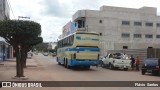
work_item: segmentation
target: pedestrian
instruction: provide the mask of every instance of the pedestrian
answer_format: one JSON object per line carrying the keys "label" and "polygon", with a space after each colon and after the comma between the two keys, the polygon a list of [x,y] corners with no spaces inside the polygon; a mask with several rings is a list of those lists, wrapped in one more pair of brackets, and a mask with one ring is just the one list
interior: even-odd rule
{"label": "pedestrian", "polygon": [[131,61],[131,67],[133,71],[134,69],[135,60],[132,54],[130,59]]}
{"label": "pedestrian", "polygon": [[124,51],[124,54],[122,54],[122,58],[124,59],[128,59],[128,57],[126,53]]}
{"label": "pedestrian", "polygon": [[137,56],[136,61],[136,70],[139,71],[139,67],[140,61],[139,56]]}
{"label": "pedestrian", "polygon": [[113,54],[111,54],[113,53],[109,54],[109,58],[113,58]]}

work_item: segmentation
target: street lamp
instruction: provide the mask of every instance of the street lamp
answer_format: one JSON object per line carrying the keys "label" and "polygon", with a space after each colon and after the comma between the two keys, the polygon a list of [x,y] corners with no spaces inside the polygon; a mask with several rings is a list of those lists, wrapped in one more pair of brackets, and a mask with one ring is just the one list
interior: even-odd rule
{"label": "street lamp", "polygon": [[18,20],[21,18],[26,19],[30,19],[30,17],[18,16]]}

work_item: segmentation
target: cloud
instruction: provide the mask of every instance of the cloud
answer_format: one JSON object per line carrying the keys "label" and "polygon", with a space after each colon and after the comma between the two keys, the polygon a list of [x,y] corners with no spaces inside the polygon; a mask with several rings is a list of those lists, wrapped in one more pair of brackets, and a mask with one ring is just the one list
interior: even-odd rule
{"label": "cloud", "polygon": [[[42,30],[42,36],[43,36],[45,41],[50,41],[54,42],[54,40],[56,40],[58,37],[62,32],[62,28],[67,22],[65,21],[70,21],[66,18],[62,18],[54,17],[43,17],[43,20],[41,20]],[[52,37],[55,39],[50,40],[49,39],[48,37]]]}
{"label": "cloud", "polygon": [[[53,41],[52,42],[56,41],[58,37],[62,32],[62,28],[67,22],[71,20],[72,15],[78,10],[82,9],[99,10],[100,7],[104,5],[121,7],[138,8],[145,6],[154,7],[158,8],[158,13],[160,16],[160,1],[158,0],[118,0],[9,0],[13,10],[17,20],[18,16],[27,16],[31,18],[30,20],[32,20],[37,22],[41,24],[42,28],[42,36],[45,42],[47,41],[49,42]],[[14,18],[11,12],[11,19],[15,19]]]}
{"label": "cloud", "polygon": [[74,8],[75,6],[76,11],[78,9],[94,9],[94,10],[99,8],[99,5],[101,0],[72,0],[72,4]]}
{"label": "cloud", "polygon": [[67,4],[63,4],[63,5],[58,1],[60,0],[44,0],[39,3],[44,7],[44,8],[41,13],[48,16],[61,17],[63,17],[70,16],[69,12],[68,14],[69,6]]}

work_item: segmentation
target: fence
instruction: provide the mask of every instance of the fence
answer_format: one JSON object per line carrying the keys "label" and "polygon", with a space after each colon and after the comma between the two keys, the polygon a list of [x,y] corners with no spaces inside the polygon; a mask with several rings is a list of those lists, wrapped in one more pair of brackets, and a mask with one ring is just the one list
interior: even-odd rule
{"label": "fence", "polygon": [[148,48],[147,51],[147,58],[160,58],[160,48]]}

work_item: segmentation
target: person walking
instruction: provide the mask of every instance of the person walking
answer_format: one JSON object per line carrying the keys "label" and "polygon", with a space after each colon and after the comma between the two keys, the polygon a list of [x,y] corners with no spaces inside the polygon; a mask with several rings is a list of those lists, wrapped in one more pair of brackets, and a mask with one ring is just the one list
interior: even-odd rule
{"label": "person walking", "polygon": [[133,71],[134,69],[135,60],[132,54],[130,59],[131,61],[131,67]]}
{"label": "person walking", "polygon": [[140,60],[138,55],[136,58],[136,70],[139,71],[139,68]]}

